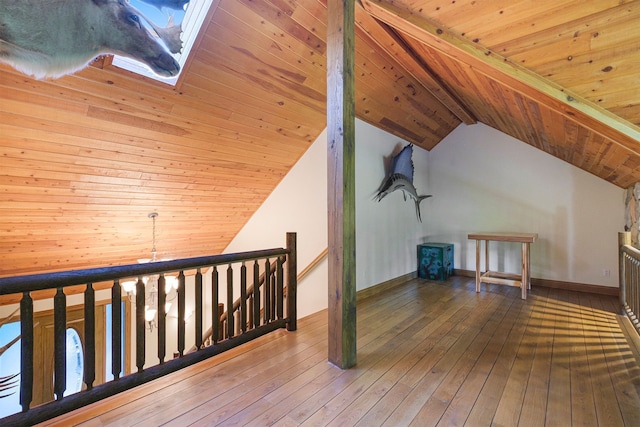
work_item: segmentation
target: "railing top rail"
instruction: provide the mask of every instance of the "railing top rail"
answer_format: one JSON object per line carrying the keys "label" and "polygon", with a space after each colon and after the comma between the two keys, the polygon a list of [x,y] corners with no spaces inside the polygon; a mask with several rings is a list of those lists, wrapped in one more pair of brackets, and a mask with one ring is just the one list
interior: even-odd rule
{"label": "railing top rail", "polygon": [[624,245],[620,247],[622,252],[627,254],[638,259],[640,259],[640,250],[630,245]]}
{"label": "railing top rail", "polygon": [[263,250],[189,258],[183,259],[116,266],[47,273],[0,278],[0,295],[4,295],[24,292],[58,288],[62,287],[110,281],[124,278],[171,272],[222,265],[246,261],[252,261],[265,258],[275,257],[288,254],[289,250],[282,248],[276,248]]}

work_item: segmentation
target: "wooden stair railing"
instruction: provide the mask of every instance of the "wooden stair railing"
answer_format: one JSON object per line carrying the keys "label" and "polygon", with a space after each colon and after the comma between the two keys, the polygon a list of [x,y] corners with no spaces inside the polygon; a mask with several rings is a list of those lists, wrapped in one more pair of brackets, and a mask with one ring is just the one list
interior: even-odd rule
{"label": "wooden stair railing", "polygon": [[327,257],[328,253],[328,247],[327,247],[313,260],[311,261],[307,267],[305,267],[297,276],[297,280],[299,284],[305,276],[308,274],[320,264],[323,259]]}
{"label": "wooden stair railing", "polygon": [[[248,252],[158,262],[14,277],[0,278],[0,296],[18,294],[20,306],[20,396],[21,412],[0,419],[0,425],[33,425],[103,399],[199,362],[280,328],[295,331],[297,327],[296,295],[297,291],[296,233],[287,233],[287,247]],[[264,290],[266,304],[261,322],[255,321],[252,328],[241,328],[241,333],[234,336],[233,315],[227,319],[226,334],[234,339],[219,339],[218,322],[213,322],[214,337],[212,345],[204,346],[202,340],[204,297],[202,271],[212,268],[211,301],[211,319],[220,319],[218,267],[227,266],[227,307],[233,306],[233,265],[241,264],[241,295],[246,298],[246,262],[253,261],[257,267],[259,260],[265,260],[265,275],[275,287],[274,293],[267,285]],[[34,344],[38,339],[34,334],[34,303],[31,293],[42,291],[54,291],[53,304],[54,327],[53,331],[54,401],[31,408],[34,379]],[[157,349],[158,365],[146,367],[145,342],[147,323],[145,319],[145,284],[142,278],[156,275],[158,279],[157,289],[165,289],[165,277],[178,273],[177,303],[177,351],[174,359],[166,360],[167,332],[164,292],[158,292],[157,312]],[[84,390],[66,397],[66,357],[67,299],[66,290],[79,287],[84,297]],[[96,295],[94,284],[107,282],[111,292],[111,372],[115,380],[96,385],[96,341],[100,335],[96,332]],[[135,322],[135,356],[132,361],[138,371],[124,376],[122,350],[124,345],[121,332],[125,315],[122,308],[123,294],[121,280],[137,277],[134,316]],[[185,355],[186,321],[185,317],[186,285],[185,272],[196,271],[193,281],[195,301],[195,336],[197,351]],[[259,268],[254,268],[255,282],[259,280]],[[288,287],[286,300],[284,294],[285,280]],[[269,260],[275,260],[273,268]]]}
{"label": "wooden stair railing", "polygon": [[619,293],[620,301],[624,314],[626,314],[640,336],[640,251],[631,245],[631,234],[628,232],[619,232]]}
{"label": "wooden stair railing", "polygon": [[[254,290],[260,288],[265,282],[265,271],[258,276],[257,285],[254,283],[247,287],[244,295],[242,295],[233,302],[231,311],[233,316],[236,316],[244,310],[247,315],[246,322],[238,321],[233,323],[238,326],[235,330],[236,335],[241,329],[241,324],[248,324],[255,325],[255,318],[256,314],[253,310],[254,304]],[[226,332],[227,328],[228,312],[224,310],[224,305],[220,304],[221,307],[218,325],[221,333],[216,334],[220,339],[230,337]],[[202,342],[213,341],[214,331],[213,325],[202,335]],[[251,304],[251,307],[241,310],[243,301]],[[198,350],[194,344],[188,351],[189,353]],[[275,276],[276,270],[270,270],[271,277]],[[258,316],[262,315],[264,309],[260,309]],[[281,257],[279,262],[284,262],[285,258]]]}
{"label": "wooden stair railing", "polygon": [[[237,334],[243,324],[254,324],[254,319],[255,315],[253,311],[255,283],[246,288],[246,300],[252,306],[247,309],[248,317],[244,323],[241,318],[241,311],[242,297],[235,300],[231,311],[236,320],[235,322]],[[316,268],[324,259],[328,254],[328,246],[302,270],[297,276],[297,283],[299,284],[303,278]],[[219,324],[220,329],[224,331],[229,312],[222,309]],[[213,326],[203,334],[202,342],[206,342],[212,338],[213,334]],[[258,288],[264,285],[265,279],[265,273],[262,273],[257,282]],[[197,350],[196,346],[192,346],[187,352],[192,352]],[[263,307],[256,315],[263,316]],[[286,285],[283,290],[285,297],[287,292]]]}

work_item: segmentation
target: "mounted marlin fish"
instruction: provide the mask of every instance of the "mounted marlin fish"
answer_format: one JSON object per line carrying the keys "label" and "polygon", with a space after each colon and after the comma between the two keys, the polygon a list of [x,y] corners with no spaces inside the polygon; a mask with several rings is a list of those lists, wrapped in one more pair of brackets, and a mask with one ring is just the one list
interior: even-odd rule
{"label": "mounted marlin fish", "polygon": [[387,177],[382,185],[375,198],[379,202],[387,195],[397,190],[402,190],[405,202],[407,199],[407,195],[413,199],[415,204],[417,218],[421,222],[420,202],[425,199],[433,196],[430,195],[418,195],[415,187],[413,183],[414,167],[412,159],[413,149],[413,145],[409,144],[402,149],[393,159],[391,172]]}

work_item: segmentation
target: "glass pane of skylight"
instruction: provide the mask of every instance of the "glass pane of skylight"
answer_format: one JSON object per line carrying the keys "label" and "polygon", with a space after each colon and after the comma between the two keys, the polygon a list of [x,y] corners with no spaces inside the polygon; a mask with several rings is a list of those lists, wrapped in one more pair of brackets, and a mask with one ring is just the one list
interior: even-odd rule
{"label": "glass pane of skylight", "polygon": [[[210,7],[213,0],[190,0],[185,11],[176,10],[165,8],[161,10],[151,5],[140,0],[129,0],[132,6],[139,10],[149,19],[153,20],[154,24],[160,27],[167,27],[170,15],[174,24],[178,25],[182,23],[182,30],[181,38],[183,42],[182,52],[173,55],[176,60],[180,65],[180,72],[178,75],[168,78],[156,75],[145,64],[126,57],[115,55],[113,59],[113,65],[157,80],[168,84],[175,85],[186,62],[188,56]],[[152,34],[154,30],[149,30]]]}

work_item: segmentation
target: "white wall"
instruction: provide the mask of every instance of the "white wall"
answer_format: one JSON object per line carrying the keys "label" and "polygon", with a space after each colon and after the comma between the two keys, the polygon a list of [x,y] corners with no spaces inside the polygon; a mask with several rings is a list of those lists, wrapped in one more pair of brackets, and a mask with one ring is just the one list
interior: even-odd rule
{"label": "white wall", "polygon": [[[325,130],[296,164],[223,252],[228,253],[279,247],[286,247],[286,232],[297,232],[298,272],[303,269],[327,247],[327,138]],[[298,293],[298,316],[303,317],[327,307],[327,265],[326,259],[299,284]]]}
{"label": "white wall", "polygon": [[[531,246],[532,277],[545,279],[617,287],[617,232],[622,229],[624,217],[623,190],[511,137],[482,124],[458,127],[430,152],[414,147],[415,185],[419,194],[434,194],[421,204],[423,223],[417,222],[413,201],[404,201],[401,192],[393,193],[378,203],[373,198],[385,177],[384,161],[408,143],[356,119],[356,249],[357,290],[361,290],[416,270],[416,246],[427,241],[454,243],[455,269],[475,270],[475,242],[467,239],[467,233],[479,231],[518,231],[539,233],[539,240]],[[225,253],[284,246],[286,231],[298,232],[298,266],[300,272],[327,246],[327,176],[326,133],[324,131],[226,249]],[[299,285],[299,315],[302,317],[327,307],[327,265],[326,260]],[[491,268],[517,272],[519,267],[519,245],[493,243]],[[610,277],[603,276],[603,270],[609,270]]]}
{"label": "white wall", "polygon": [[[456,269],[475,270],[475,242],[467,239],[468,232],[498,231],[538,232],[539,240],[531,246],[531,277],[553,280],[617,287],[617,233],[622,230],[624,218],[623,190],[603,180],[483,124],[470,126],[461,125],[430,151],[428,164],[430,188],[434,195],[429,225],[431,232],[428,240],[454,243],[454,263]],[[492,244],[493,248],[500,252],[490,256],[492,262],[491,269],[496,268],[519,272],[519,244]],[[602,270],[609,270],[610,276],[605,276]],[[498,266],[498,259],[507,259]]]}
{"label": "white wall", "polygon": [[[404,201],[401,194],[391,194],[379,203],[372,199],[384,178],[385,172],[383,159],[394,151],[403,147],[407,142],[358,120],[356,124],[356,157],[357,289],[363,289],[416,270],[416,247],[418,243],[425,241],[430,199],[422,202],[423,224],[417,222],[413,201]],[[327,135],[324,131],[225,250],[225,253],[284,246],[285,232],[292,231],[298,232],[298,271],[302,270],[320,253],[327,247]],[[299,318],[327,307],[327,264],[326,259],[298,285],[298,311]],[[426,191],[427,165],[428,152],[416,148],[413,159],[416,169],[414,182],[420,194]]]}
{"label": "white wall", "polygon": [[[433,197],[421,202],[422,223],[418,221],[415,211],[415,205],[412,199],[405,200],[401,191],[395,191],[378,203],[374,198],[386,175],[384,159],[389,160],[405,146],[407,142],[363,122],[357,120],[356,125],[356,244],[357,290],[361,290],[417,270],[417,245],[427,240],[427,226],[431,227]],[[428,182],[428,152],[414,146],[413,154],[414,172],[414,184],[419,195],[430,194]]]}

